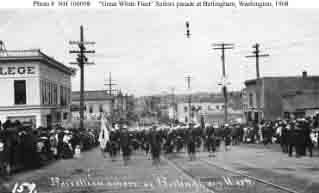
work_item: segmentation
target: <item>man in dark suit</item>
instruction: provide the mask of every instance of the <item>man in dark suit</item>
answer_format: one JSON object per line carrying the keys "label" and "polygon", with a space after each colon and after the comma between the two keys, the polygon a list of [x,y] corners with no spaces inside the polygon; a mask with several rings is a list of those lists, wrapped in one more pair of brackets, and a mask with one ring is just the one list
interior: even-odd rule
{"label": "man in dark suit", "polygon": [[158,166],[160,162],[161,144],[161,140],[160,135],[158,131],[156,131],[156,126],[153,126],[151,129],[149,136],[149,143],[151,148],[151,152],[153,161],[153,165],[154,165]]}
{"label": "man in dark suit", "polygon": [[125,167],[126,166],[128,165],[128,161],[130,156],[130,136],[127,128],[122,126],[121,125],[120,138],[120,144],[122,152],[122,154]]}

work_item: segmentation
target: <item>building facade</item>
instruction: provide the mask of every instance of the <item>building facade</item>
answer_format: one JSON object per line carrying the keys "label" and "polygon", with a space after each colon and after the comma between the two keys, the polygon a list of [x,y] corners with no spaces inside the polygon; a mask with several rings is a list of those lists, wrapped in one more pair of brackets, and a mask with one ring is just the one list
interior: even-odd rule
{"label": "building facade", "polygon": [[283,103],[283,116],[286,118],[296,118],[306,116],[312,116],[319,112],[319,90],[306,90],[302,89],[304,90],[292,90],[287,92],[282,95]]}
{"label": "building facade", "polygon": [[[102,90],[94,90],[90,91],[85,91],[84,94],[84,118],[87,120],[99,120],[101,115],[103,114],[110,115],[111,111],[112,105],[113,96],[111,96],[107,95],[106,91]],[[72,94],[72,114],[73,120],[79,120],[80,118],[80,92],[78,91],[73,91]]]}
{"label": "building facade", "polygon": [[[89,91],[84,91],[84,107],[85,105],[84,118],[87,120],[100,120],[101,116],[104,115],[110,118],[113,122],[117,122],[121,119],[128,119],[132,110],[133,110],[134,96],[124,95],[120,92],[118,94],[110,96],[105,90],[93,90]],[[73,120],[80,120],[80,91],[72,91],[72,114]]]}
{"label": "building facade", "polygon": [[286,77],[264,77],[257,80],[255,79],[246,81],[245,84],[246,88],[244,90],[245,94],[244,111],[247,122],[256,122],[262,120],[273,120],[284,117],[285,112],[290,112],[294,111],[300,108],[297,106],[307,103],[306,108],[317,108],[318,106],[312,96],[308,94],[303,94],[302,98],[295,96],[293,97],[289,95],[292,91],[296,93],[306,91],[318,91],[319,87],[319,76],[308,76],[305,71],[302,76]]}
{"label": "building facade", "polygon": [[0,85],[2,92],[0,96],[0,119],[2,122],[6,120],[18,120],[22,122],[26,121],[33,123],[35,127],[45,127],[70,121],[71,117],[70,111],[71,97],[71,80],[72,70],[63,64],[48,56],[39,50],[20,50],[16,51],[8,51],[0,56]]}
{"label": "building facade", "polygon": [[[186,101],[182,101],[177,104],[177,113],[178,121],[186,123],[189,122],[189,116],[191,116],[191,122],[197,123],[201,123],[201,120],[204,120],[205,123],[214,124],[220,124],[224,123],[224,112],[225,108],[224,103],[224,98],[220,97],[216,97],[214,98],[209,98],[195,99],[191,101],[191,108],[190,110],[189,107],[189,103]],[[234,120],[234,121],[238,119],[243,117],[242,111],[233,108],[231,107],[233,106],[228,103],[228,119],[229,121]],[[191,112],[190,114],[189,109]]]}

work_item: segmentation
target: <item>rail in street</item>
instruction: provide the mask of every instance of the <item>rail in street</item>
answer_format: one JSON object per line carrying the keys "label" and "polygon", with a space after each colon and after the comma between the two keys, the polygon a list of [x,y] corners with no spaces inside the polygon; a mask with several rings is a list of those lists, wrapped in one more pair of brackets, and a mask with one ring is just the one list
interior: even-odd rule
{"label": "rail in street", "polygon": [[291,189],[265,180],[230,169],[213,163],[213,161],[208,161],[204,159],[198,159],[194,161],[188,161],[186,155],[178,154],[180,155],[168,157],[168,161],[171,163],[177,168],[195,180],[202,184],[213,192],[220,193],[284,193],[300,193],[296,191]]}

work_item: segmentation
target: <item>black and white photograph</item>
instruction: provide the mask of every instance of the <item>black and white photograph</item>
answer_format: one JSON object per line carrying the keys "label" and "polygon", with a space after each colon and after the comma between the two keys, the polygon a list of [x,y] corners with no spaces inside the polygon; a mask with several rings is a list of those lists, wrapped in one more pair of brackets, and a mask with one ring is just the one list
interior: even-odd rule
{"label": "black and white photograph", "polygon": [[288,1],[152,1],[97,1],[98,8],[88,8],[93,1],[60,0],[47,1],[31,1],[32,8],[0,8],[0,193],[319,193],[319,9],[288,8]]}

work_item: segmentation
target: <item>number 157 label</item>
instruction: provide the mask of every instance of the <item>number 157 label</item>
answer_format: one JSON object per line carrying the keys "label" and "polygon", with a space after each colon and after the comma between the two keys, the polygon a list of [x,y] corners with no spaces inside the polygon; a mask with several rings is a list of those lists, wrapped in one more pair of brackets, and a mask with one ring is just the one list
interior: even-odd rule
{"label": "number 157 label", "polygon": [[33,183],[24,182],[20,184],[18,183],[15,184],[12,190],[12,193],[37,193],[36,186],[36,185],[37,184]]}

